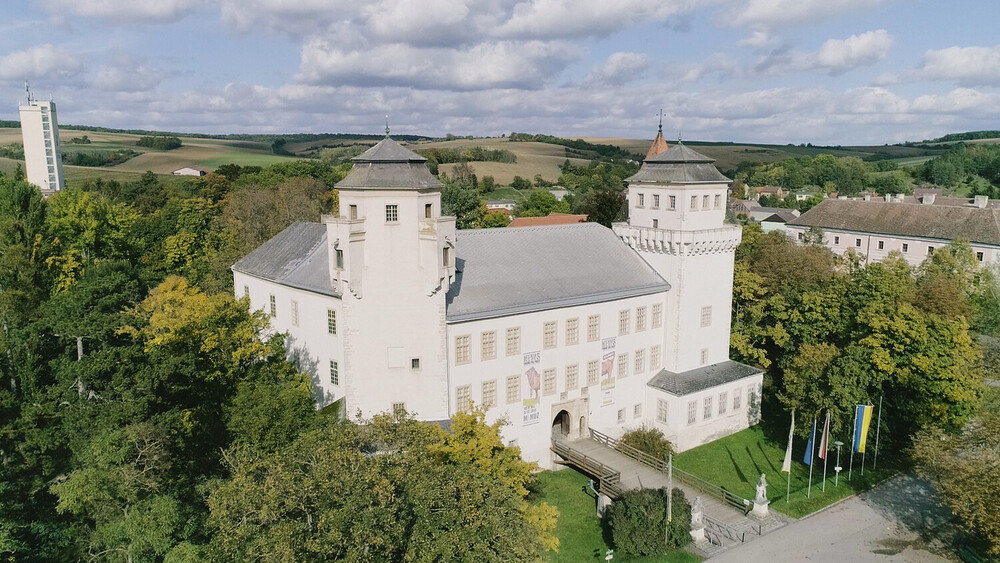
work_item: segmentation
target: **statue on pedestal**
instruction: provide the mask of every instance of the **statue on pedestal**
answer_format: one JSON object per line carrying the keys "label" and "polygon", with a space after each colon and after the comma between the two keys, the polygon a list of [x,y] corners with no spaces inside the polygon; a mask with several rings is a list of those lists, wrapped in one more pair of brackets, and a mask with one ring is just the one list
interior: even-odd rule
{"label": "statue on pedestal", "polygon": [[762,474],[756,488],[756,497],[753,503],[752,513],[754,516],[762,519],[768,516],[768,508],[769,502],[766,495],[767,484],[765,474]]}
{"label": "statue on pedestal", "polygon": [[690,534],[693,541],[696,543],[707,541],[707,537],[705,533],[703,520],[704,516],[704,510],[701,498],[697,496],[691,506],[691,527]]}

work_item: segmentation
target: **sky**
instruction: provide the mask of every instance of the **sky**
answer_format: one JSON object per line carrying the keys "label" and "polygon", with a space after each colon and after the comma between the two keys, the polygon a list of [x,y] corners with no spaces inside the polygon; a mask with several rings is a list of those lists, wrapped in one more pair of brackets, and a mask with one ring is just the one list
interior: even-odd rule
{"label": "sky", "polygon": [[37,98],[57,101],[60,123],[201,133],[380,133],[387,114],[393,132],[402,134],[495,136],[513,131],[575,137],[653,138],[660,108],[667,139],[769,143],[878,144],[935,138],[946,133],[1000,128],[1000,3],[995,0],[24,0],[0,2],[0,101],[0,119],[16,120],[26,78]]}

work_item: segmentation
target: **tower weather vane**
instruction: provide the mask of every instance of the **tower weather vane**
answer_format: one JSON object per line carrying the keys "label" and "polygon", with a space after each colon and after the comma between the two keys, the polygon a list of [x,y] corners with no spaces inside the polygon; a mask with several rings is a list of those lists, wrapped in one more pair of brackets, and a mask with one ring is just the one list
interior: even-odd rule
{"label": "tower weather vane", "polygon": [[385,116],[386,123],[385,132],[387,137],[389,136],[390,132],[388,117],[388,115]]}
{"label": "tower weather vane", "polygon": [[661,135],[662,133],[662,127],[663,109],[661,108],[658,113],[659,117],[659,122],[658,131]]}

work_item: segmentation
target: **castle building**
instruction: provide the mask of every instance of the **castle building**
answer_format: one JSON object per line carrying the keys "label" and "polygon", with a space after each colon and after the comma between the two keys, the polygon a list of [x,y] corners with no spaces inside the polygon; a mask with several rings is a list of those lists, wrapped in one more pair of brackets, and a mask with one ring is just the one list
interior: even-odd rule
{"label": "castle building", "polygon": [[46,194],[61,190],[64,186],[62,162],[59,150],[59,130],[57,118],[56,104],[52,101],[45,102],[36,100],[27,89],[27,99],[25,105],[19,105],[19,110],[26,169],[26,178],[28,182],[37,186]]}
{"label": "castle building", "polygon": [[682,451],[748,427],[758,421],[762,372],[728,358],[734,253],[742,235],[739,227],[723,223],[729,180],[717,171],[712,160],[679,143],[647,158],[641,170],[628,180],[629,220],[608,229],[595,223],[456,231],[455,218],[441,215],[440,183],[427,171],[424,159],[388,137],[354,160],[353,170],[339,183],[340,215],[323,217],[322,223],[295,223],[233,265],[235,293],[271,316],[273,330],[288,333],[289,357],[312,376],[318,406],[341,401],[341,412],[350,417],[405,410],[422,420],[443,421],[473,405],[486,411],[488,421],[507,420],[502,433],[508,444],[520,447],[524,458],[551,468],[550,438],[553,431],[574,438],[588,436],[590,427],[613,436],[641,426],[658,428]]}

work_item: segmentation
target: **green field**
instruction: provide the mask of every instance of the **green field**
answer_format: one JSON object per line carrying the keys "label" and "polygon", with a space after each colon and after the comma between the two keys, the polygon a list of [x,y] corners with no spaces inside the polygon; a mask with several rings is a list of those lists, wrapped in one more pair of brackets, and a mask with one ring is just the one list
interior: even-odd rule
{"label": "green field", "polygon": [[768,439],[759,425],[674,456],[676,467],[751,500],[755,493],[755,486],[762,472],[767,475],[768,493],[771,508],[795,518],[799,518],[873,486],[896,472],[884,466],[885,458],[880,458],[884,465],[876,471],[871,470],[873,455],[867,455],[867,468],[861,476],[861,454],[855,454],[855,468],[849,481],[847,472],[850,454],[849,443],[842,448],[841,465],[845,468],[839,479],[839,484],[835,485],[836,451],[831,452],[828,462],[826,492],[822,491],[823,461],[816,458],[812,479],[812,486],[808,498],[809,467],[802,462],[806,441],[797,439],[793,444],[793,460],[788,501],[786,503],[786,474],[780,472],[785,453],[785,444]]}
{"label": "green field", "polygon": [[[606,551],[609,546],[604,539],[600,520],[597,515],[595,500],[587,488],[589,478],[571,469],[566,469],[559,471],[547,471],[538,473],[534,500],[547,502],[559,509],[559,518],[555,532],[560,541],[559,552],[548,554],[547,560],[553,563],[573,563],[589,561],[604,561]],[[621,553],[615,553],[614,561],[626,561],[648,563],[683,563],[700,561],[699,557],[682,550],[667,555],[652,557],[629,557]]]}

